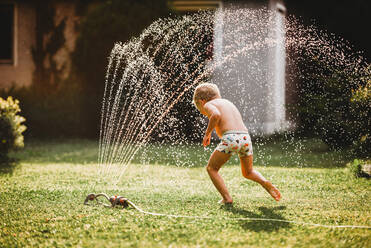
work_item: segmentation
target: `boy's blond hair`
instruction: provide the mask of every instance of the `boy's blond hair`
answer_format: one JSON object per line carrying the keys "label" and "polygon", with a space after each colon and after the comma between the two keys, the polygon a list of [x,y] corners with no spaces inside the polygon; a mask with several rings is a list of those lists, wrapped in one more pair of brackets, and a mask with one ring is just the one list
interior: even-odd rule
{"label": "boy's blond hair", "polygon": [[198,100],[204,100],[209,101],[215,98],[220,97],[220,92],[216,84],[208,83],[202,83],[195,88],[193,98],[193,102],[196,106]]}

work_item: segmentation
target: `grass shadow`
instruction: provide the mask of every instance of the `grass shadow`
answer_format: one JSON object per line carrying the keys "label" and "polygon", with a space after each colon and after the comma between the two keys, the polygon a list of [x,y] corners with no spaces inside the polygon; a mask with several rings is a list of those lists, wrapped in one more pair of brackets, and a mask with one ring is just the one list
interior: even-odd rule
{"label": "grass shadow", "polygon": [[244,230],[249,230],[257,232],[265,231],[266,232],[271,232],[276,231],[282,228],[289,228],[291,227],[290,223],[284,221],[286,220],[278,211],[286,209],[286,206],[268,207],[258,207],[259,212],[255,212],[249,211],[232,205],[230,206],[222,206],[223,209],[232,213],[236,215],[236,218],[246,218],[269,219],[274,219],[279,221],[259,220],[239,220],[238,222]]}
{"label": "grass shadow", "polygon": [[9,158],[8,159],[0,161],[0,175],[3,174],[8,174],[12,175],[15,170],[16,169],[20,166],[19,161],[17,159]]}

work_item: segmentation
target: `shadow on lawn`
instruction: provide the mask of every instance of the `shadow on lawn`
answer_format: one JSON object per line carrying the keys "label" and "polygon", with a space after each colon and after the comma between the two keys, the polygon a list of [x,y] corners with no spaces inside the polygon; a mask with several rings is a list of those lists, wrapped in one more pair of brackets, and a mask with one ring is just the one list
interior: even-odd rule
{"label": "shadow on lawn", "polygon": [[[272,219],[287,220],[279,213],[277,211],[286,209],[286,206],[280,206],[271,208],[265,207],[258,207],[259,213],[253,212],[240,208],[233,206],[229,206],[227,207],[223,207],[224,210],[231,212],[239,217],[246,218]],[[276,231],[282,228],[289,228],[291,227],[290,223],[284,222],[275,221],[247,220],[239,220],[239,224],[245,229],[257,232],[263,231],[268,232]]]}
{"label": "shadow on lawn", "polygon": [[6,159],[8,160],[4,160],[0,161],[0,174],[8,174],[12,175],[15,169],[19,167],[20,164],[19,164],[18,160],[12,159]]}

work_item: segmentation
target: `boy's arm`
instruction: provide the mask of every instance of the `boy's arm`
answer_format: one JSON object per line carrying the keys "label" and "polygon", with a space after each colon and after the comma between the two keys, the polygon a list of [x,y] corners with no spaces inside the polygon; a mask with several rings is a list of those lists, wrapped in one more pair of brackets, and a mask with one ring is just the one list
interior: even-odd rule
{"label": "boy's arm", "polygon": [[206,114],[209,119],[209,121],[207,129],[206,129],[203,141],[203,145],[207,147],[210,143],[211,134],[214,128],[218,125],[221,115],[219,110],[213,105],[209,103],[207,103],[204,105],[204,109]]}

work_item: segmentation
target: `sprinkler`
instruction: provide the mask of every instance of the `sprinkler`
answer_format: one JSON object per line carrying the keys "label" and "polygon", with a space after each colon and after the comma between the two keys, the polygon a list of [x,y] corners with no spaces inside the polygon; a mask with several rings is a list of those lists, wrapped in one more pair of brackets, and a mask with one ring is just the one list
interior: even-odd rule
{"label": "sprinkler", "polygon": [[129,206],[128,199],[125,198],[121,196],[113,196],[108,200],[111,202],[112,206],[113,207],[117,206],[115,205],[122,206],[124,208],[128,207]]}
{"label": "sprinkler", "polygon": [[[125,208],[129,206],[129,205],[134,206],[127,198],[120,196],[114,196],[108,197],[107,194],[103,193],[96,194],[92,193],[86,197],[86,198],[84,202],[85,205],[91,205],[87,202],[95,200],[99,204],[101,204],[107,207],[111,207],[122,206],[122,208]],[[112,205],[105,204],[98,201],[99,196],[100,197],[103,197],[107,199],[111,204]]]}

